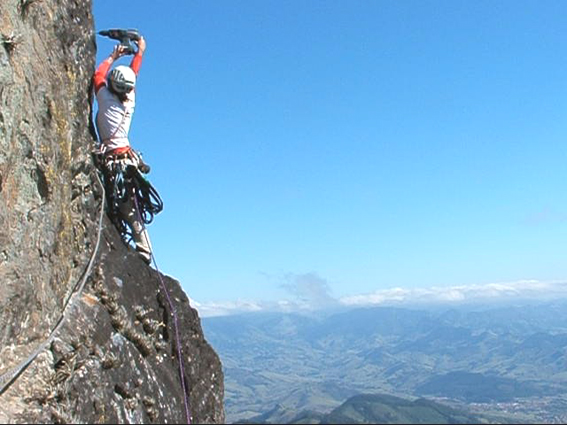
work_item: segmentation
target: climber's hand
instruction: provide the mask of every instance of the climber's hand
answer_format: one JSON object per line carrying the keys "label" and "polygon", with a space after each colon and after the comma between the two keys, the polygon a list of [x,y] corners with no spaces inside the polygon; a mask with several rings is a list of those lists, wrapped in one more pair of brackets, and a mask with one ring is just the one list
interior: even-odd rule
{"label": "climber's hand", "polygon": [[127,49],[124,45],[120,44],[119,44],[115,46],[111,56],[112,59],[115,60],[127,54]]}
{"label": "climber's hand", "polygon": [[138,47],[138,53],[143,54],[146,49],[146,42],[143,36],[140,36],[139,40],[135,41]]}

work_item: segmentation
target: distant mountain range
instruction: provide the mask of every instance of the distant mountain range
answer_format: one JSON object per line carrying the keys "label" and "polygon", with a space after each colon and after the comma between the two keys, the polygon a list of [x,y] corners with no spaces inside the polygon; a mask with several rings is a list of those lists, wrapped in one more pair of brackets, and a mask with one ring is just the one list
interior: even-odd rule
{"label": "distant mountain range", "polygon": [[330,414],[348,399],[363,394],[387,394],[407,400],[426,397],[463,411],[490,413],[528,422],[554,421],[567,418],[567,302],[503,307],[414,310],[397,308],[369,308],[308,316],[293,314],[267,313],[208,318],[202,320],[205,335],[220,356],[225,370],[225,408],[228,422],[254,418],[274,410],[289,411],[285,419],[291,421],[302,411]]}
{"label": "distant mountain range", "polygon": [[[401,424],[473,424],[490,423],[491,419],[461,411],[432,401],[421,398],[413,401],[393,396],[378,394],[362,394],[350,398],[338,407],[326,414],[309,411],[296,412],[278,405],[265,414],[254,417],[240,423],[285,424],[283,423],[304,424],[386,424],[390,423]],[[507,423],[498,419],[500,423]]]}

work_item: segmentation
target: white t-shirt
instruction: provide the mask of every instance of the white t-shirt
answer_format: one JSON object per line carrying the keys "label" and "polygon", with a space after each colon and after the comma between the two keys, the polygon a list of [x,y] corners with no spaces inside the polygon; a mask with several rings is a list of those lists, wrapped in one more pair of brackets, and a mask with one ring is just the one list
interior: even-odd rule
{"label": "white t-shirt", "polygon": [[128,139],[129,131],[135,107],[135,91],[133,90],[127,94],[127,99],[124,103],[104,85],[96,94],[98,103],[98,111],[96,120],[99,136],[103,145],[103,150],[106,152],[119,148],[131,146]]}

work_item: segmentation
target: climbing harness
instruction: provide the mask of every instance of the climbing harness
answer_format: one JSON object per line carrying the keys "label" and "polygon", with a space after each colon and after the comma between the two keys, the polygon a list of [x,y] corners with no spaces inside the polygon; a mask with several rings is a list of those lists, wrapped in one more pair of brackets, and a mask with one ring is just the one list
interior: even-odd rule
{"label": "climbing harness", "polygon": [[163,202],[158,192],[140,170],[144,166],[148,168],[141,160],[141,156],[129,147],[113,151],[105,155],[101,165],[105,181],[108,205],[108,213],[111,220],[126,243],[130,243],[133,238],[133,233],[121,211],[121,207],[132,196],[138,206],[138,212],[144,224],[150,224],[153,220],[155,215],[159,214],[163,209]]}
{"label": "climbing harness", "polygon": [[[172,301],[160,271],[157,264],[156,258],[152,250],[151,257],[159,279],[163,293],[164,293],[168,302],[173,320],[175,335],[175,341],[177,348],[177,354],[179,365],[179,372],[184,398],[184,405],[187,422],[187,424],[191,424],[191,419],[188,388],[185,379],[185,371],[181,346],[181,342],[179,330],[178,319],[175,307]],[[141,214],[141,210],[138,204],[137,197],[133,199],[139,220],[142,220]]]}
{"label": "climbing harness", "polygon": [[50,333],[48,338],[42,343],[21,363],[16,367],[0,376],[0,395],[2,395],[6,390],[27,368],[37,357],[38,355],[52,343],[57,333],[63,324],[67,313],[75,304],[83,290],[87,279],[90,275],[94,261],[99,249],[103,224],[103,220],[105,207],[105,189],[97,172],[97,180],[102,190],[102,196],[96,244],[82,279],[75,286],[72,292],[64,304],[62,313],[56,325]]}

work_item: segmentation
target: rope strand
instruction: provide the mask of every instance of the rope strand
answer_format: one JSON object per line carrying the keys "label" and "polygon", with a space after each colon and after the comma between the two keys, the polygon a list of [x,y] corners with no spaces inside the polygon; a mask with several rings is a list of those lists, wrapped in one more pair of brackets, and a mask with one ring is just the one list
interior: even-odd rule
{"label": "rope strand", "polygon": [[[163,291],[165,295],[169,305],[173,319],[179,366],[179,372],[184,398],[184,405],[187,422],[187,424],[191,424],[191,419],[188,396],[188,390],[185,378],[185,371],[181,346],[181,339],[179,333],[178,318],[175,307],[172,301],[160,271],[159,270],[155,256],[152,250],[151,257],[154,265]],[[142,225],[142,229],[145,230],[145,225],[141,216],[135,191],[133,192],[134,202],[138,219]],[[146,233],[143,231],[144,237],[146,237]]]}
{"label": "rope strand", "polygon": [[152,252],[152,259],[158,275],[163,290],[170,306],[173,318],[174,324],[178,358],[179,362],[179,372],[181,380],[182,387],[184,395],[184,404],[187,421],[187,424],[191,424],[191,417],[190,413],[188,395],[188,391],[187,386],[185,380],[185,373],[182,354],[181,346],[180,341],[178,321],[177,315],[173,304],[166,287],[161,274],[158,268],[157,263],[155,257]]}

